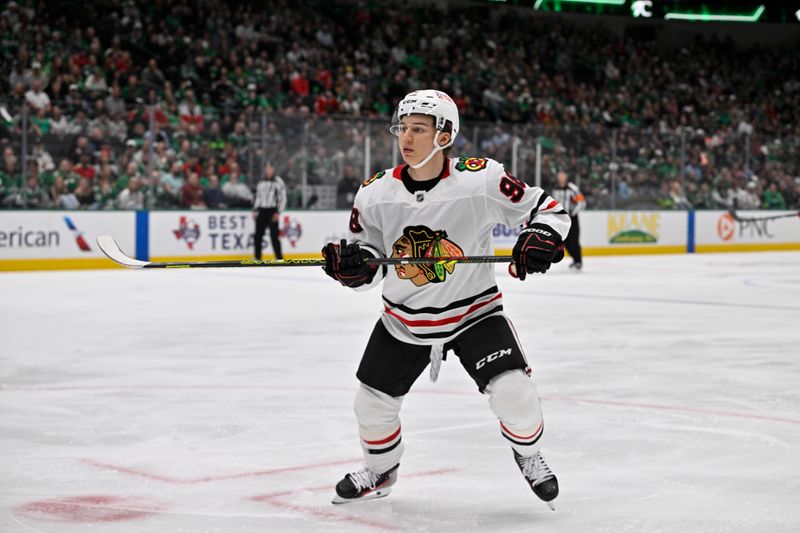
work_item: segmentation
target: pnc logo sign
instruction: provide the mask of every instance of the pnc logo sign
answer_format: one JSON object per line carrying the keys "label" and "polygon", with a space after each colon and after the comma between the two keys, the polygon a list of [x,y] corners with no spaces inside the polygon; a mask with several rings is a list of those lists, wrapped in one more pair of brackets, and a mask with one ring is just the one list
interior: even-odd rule
{"label": "pnc logo sign", "polygon": [[745,242],[756,242],[774,239],[773,227],[774,221],[767,218],[763,219],[741,219],[737,220],[732,214],[724,213],[717,219],[717,233],[720,239],[724,242],[734,240]]}
{"label": "pnc logo sign", "polygon": [[717,233],[721,240],[728,241],[732,239],[734,235],[735,231],[735,221],[729,213],[725,213],[720,216],[717,222]]}

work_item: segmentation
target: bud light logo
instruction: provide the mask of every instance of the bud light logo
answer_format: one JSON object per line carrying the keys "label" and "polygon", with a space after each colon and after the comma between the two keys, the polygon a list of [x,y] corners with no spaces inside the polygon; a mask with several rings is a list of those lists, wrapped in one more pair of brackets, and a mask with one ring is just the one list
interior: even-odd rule
{"label": "bud light logo", "polygon": [[497,224],[493,230],[493,236],[495,243],[515,243],[523,227],[510,228],[503,224]]}

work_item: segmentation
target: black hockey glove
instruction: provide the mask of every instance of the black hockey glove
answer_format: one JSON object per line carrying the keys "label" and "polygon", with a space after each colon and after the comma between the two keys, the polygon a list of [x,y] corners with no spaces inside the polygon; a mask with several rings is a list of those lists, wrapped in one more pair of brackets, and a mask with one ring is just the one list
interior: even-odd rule
{"label": "black hockey glove", "polygon": [[378,270],[378,266],[367,265],[364,260],[376,257],[367,250],[361,249],[357,243],[348,244],[343,238],[340,244],[329,243],[321,250],[326,263],[324,267],[325,273],[345,286],[353,288],[370,283]]}
{"label": "black hockey glove", "polygon": [[545,273],[552,263],[556,263],[562,260],[564,256],[562,240],[559,234],[549,226],[539,223],[535,223],[521,231],[512,253],[516,273],[509,267],[511,275],[522,280],[526,279],[527,274],[536,272]]}

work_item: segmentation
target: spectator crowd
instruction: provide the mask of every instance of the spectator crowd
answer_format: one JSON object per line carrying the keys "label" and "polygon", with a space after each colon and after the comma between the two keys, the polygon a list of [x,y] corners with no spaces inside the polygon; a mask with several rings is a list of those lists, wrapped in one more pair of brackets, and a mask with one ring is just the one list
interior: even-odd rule
{"label": "spectator crowd", "polygon": [[740,50],[730,41],[707,37],[684,49],[665,49],[652,39],[574,25],[564,19],[520,16],[520,12],[451,6],[447,14],[425,7],[401,8],[390,2],[307,2],[302,9],[287,0],[261,3],[119,0],[75,5],[40,1],[7,2],[0,15],[0,207],[91,209],[251,207],[255,185],[269,161],[289,185],[289,207],[347,207],[364,174],[392,165],[392,138],[385,132],[395,104],[409,90],[430,86],[450,93],[458,105],[463,123],[454,154],[491,156],[509,165],[515,156],[521,177],[532,181],[536,143],[542,146],[545,187],[561,168],[579,181],[594,208],[606,205],[613,194],[617,206],[679,208],[800,208],[800,55],[777,47]]}

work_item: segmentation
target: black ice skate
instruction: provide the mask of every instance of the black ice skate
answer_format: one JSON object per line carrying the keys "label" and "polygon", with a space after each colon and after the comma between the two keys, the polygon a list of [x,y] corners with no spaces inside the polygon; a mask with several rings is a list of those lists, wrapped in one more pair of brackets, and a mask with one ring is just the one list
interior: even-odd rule
{"label": "black ice skate", "polygon": [[531,457],[525,457],[516,452],[516,450],[512,450],[516,461],[523,475],[535,494],[549,506],[552,510],[556,510],[552,501],[558,496],[559,491],[558,482],[556,477],[549,468],[540,452]]}
{"label": "black ice skate", "polygon": [[582,270],[582,263],[580,262],[573,262],[569,267],[569,269],[579,272]]}
{"label": "black ice skate", "polygon": [[354,501],[369,500],[387,496],[391,492],[391,488],[396,482],[399,463],[386,472],[379,475],[366,467],[356,472],[347,474],[336,486],[336,491],[337,495],[332,501],[333,504],[337,504],[348,503]]}

